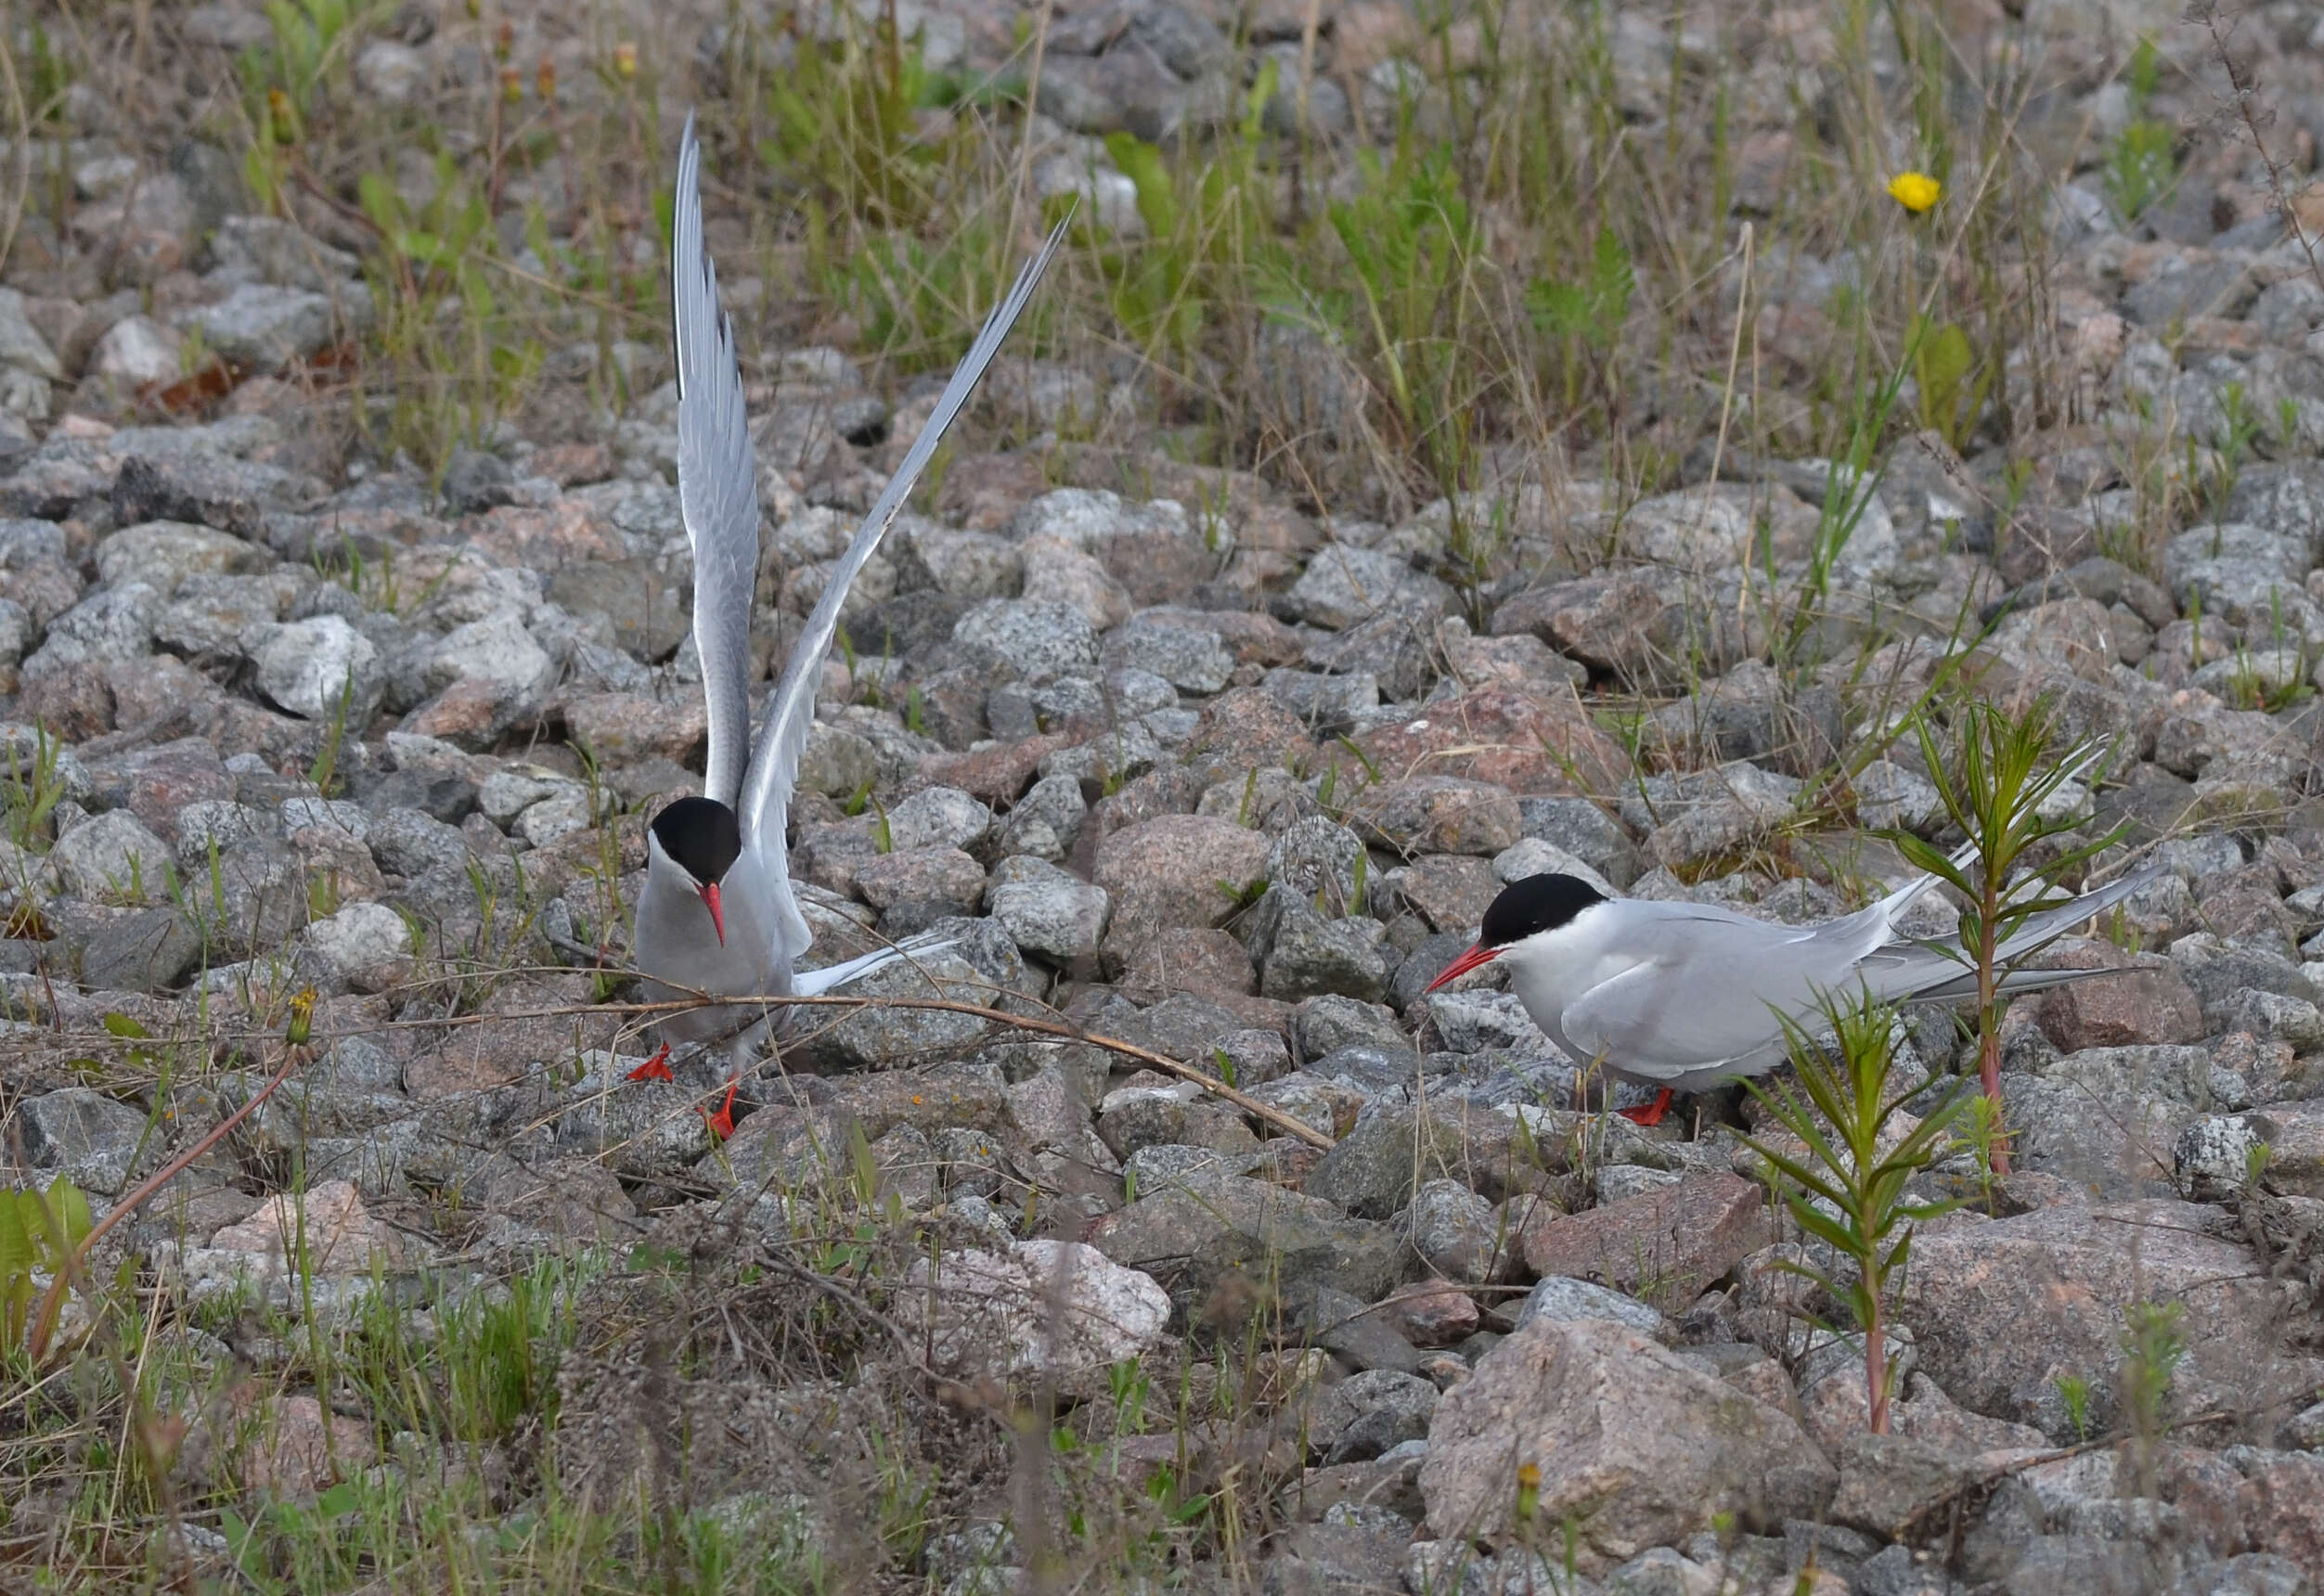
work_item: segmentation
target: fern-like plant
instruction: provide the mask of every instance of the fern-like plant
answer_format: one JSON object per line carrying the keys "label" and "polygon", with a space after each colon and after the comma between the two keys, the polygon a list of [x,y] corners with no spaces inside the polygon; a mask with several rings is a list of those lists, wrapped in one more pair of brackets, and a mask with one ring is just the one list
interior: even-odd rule
{"label": "fern-like plant", "polygon": [[1959,863],[1920,837],[1898,830],[1885,833],[1911,864],[1950,885],[1966,904],[1961,915],[1958,956],[1976,978],[1980,1082],[1993,1116],[1990,1171],[2005,1177],[2011,1170],[2008,1133],[2000,1125],[2000,1023],[2006,1002],[2000,992],[2005,945],[2028,919],[2064,901],[2051,885],[2120,839],[2121,830],[2053,853],[2043,845],[2077,827],[2081,819],[2055,804],[2066,783],[2093,767],[2107,747],[2101,740],[2082,740],[2052,757],[2059,737],[2054,701],[2045,695],[2017,714],[1987,701],[1969,701],[1959,712],[1950,758],[1942,751],[1925,714],[1915,723],[1924,764],[1951,824],[1976,844],[1974,856]]}
{"label": "fern-like plant", "polygon": [[1847,1306],[1864,1337],[1869,1429],[1888,1432],[1891,1373],[1885,1351],[1886,1307],[1907,1268],[1915,1223],[1947,1213],[1957,1203],[1907,1202],[1905,1184],[1937,1156],[1969,1094],[1955,1089],[1901,1134],[1894,1134],[1916,1090],[1892,1093],[1894,1014],[1862,990],[1853,1000],[1827,994],[1821,1003],[1824,1036],[1785,1020],[1798,1085],[1746,1083],[1775,1122],[1801,1144],[1796,1153],[1748,1137],[1745,1141],[1780,1175],[1785,1203],[1802,1231],[1827,1244],[1854,1266],[1851,1273],[1788,1262],[1779,1266],[1810,1280]]}

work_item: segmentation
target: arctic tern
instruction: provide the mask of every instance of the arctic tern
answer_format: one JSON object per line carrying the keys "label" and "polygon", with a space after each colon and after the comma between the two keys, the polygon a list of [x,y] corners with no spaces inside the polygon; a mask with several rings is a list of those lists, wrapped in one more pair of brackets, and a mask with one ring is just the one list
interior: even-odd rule
{"label": "arctic tern", "polygon": [[[707,710],[707,760],[703,796],[680,798],[662,810],[649,828],[647,880],[637,908],[632,952],[651,999],[664,1002],[696,993],[737,997],[815,996],[901,956],[935,951],[943,945],[922,938],[810,972],[792,968],[813,940],[792,892],[787,865],[786,814],[843,601],[1039,283],[1066,229],[1062,221],[991,315],[960,364],[914,444],[833,571],[788,659],[754,744],[751,735],[749,619],[759,552],[757,481],[731,327],[720,309],[715,270],[703,244],[698,148],[691,115],[680,144],[672,237],[673,317],[678,395],[678,444],[680,508],[694,563],[693,630]],[[737,1055],[766,1027],[755,1005],[734,1004],[676,1010],[661,1023],[665,1047],[639,1075],[666,1067],[667,1042],[710,1041],[747,1026]]]}
{"label": "arctic tern", "polygon": [[[1896,935],[1895,920],[1937,878],[1924,875],[1858,912],[1808,927],[1764,921],[1713,905],[1608,897],[1576,876],[1552,873],[1525,878],[1507,886],[1485,912],[1478,941],[1437,975],[1428,993],[1495,960],[1510,968],[1510,987],[1532,1021],[1573,1061],[1660,1090],[1651,1106],[1621,1111],[1641,1125],[1659,1124],[1674,1095],[1774,1070],[1789,1056],[1784,1021],[1812,1030],[1826,997],[1845,1000],[1861,988],[1879,1001],[1942,1000],[1975,996],[1976,975],[1955,954]],[[2124,899],[2161,873],[2150,867],[2027,918],[1998,948],[1998,963],[2011,967],[2076,925]],[[2109,971],[2008,969],[1998,982],[2005,994],[2038,990]]]}

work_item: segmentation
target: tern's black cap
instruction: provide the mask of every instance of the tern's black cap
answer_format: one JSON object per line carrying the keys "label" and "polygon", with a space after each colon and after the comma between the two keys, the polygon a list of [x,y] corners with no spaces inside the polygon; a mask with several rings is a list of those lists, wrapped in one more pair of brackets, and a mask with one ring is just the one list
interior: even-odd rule
{"label": "tern's black cap", "polygon": [[1503,946],[1567,924],[1590,907],[1608,900],[1586,882],[1570,875],[1551,873],[1532,876],[1511,883],[1497,896],[1482,919],[1479,944],[1491,947]]}
{"label": "tern's black cap", "polygon": [[703,885],[718,883],[740,854],[741,843],[737,817],[728,806],[709,798],[685,797],[671,804],[658,814],[650,828],[665,854]]}

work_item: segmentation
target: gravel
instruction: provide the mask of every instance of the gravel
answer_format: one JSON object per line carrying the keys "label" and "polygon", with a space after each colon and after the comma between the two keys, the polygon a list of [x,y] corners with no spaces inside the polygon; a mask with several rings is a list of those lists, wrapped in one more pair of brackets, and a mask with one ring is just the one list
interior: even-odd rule
{"label": "gravel", "polygon": [[[551,345],[548,397],[420,464],[357,427],[342,363],[373,325],[377,264],[340,219],[253,213],[238,152],[118,135],[75,82],[56,111],[73,191],[63,230],[29,208],[0,287],[0,995],[7,998],[7,1129],[20,1179],[65,1175],[102,1200],[241,1100],[310,986],[317,1050],[270,1109],[123,1230],[133,1262],[201,1297],[243,1289],[287,1318],[343,1311],[379,1269],[400,1303],[585,1240],[710,1270],[872,1199],[913,1263],[875,1277],[867,1250],[817,1274],[874,1301],[961,1389],[1052,1382],[1120,1477],[1189,1491],[1219,1461],[1124,1422],[1130,1372],[1210,1424],[1221,1345],[1298,1488],[1252,1555],[1269,1590],[1567,1590],[1504,1533],[1514,1460],[1542,1471],[1534,1512],[1566,1536],[1582,1583],[1611,1593],[1791,1588],[1810,1547],[1834,1590],[2091,1589],[2125,1569],[2190,1590],[2296,1590],[2317,1564],[2317,1203],[2324,1203],[2324,294],[2256,182],[2201,130],[2215,97],[2175,68],[2152,90],[2177,186],[2134,222],[2112,209],[2102,151],[2058,191],[2058,259],[1967,435],[1934,431],[1911,403],[1876,468],[1814,623],[1789,633],[1834,479],[1770,394],[1765,424],[1724,436],[1632,358],[1657,340],[1617,337],[1601,375],[1641,449],[1627,466],[1575,426],[1554,460],[1509,445],[1480,405],[1457,501],[1349,465],[1403,432],[1368,346],[1270,324],[1254,341],[1258,409],[1223,368],[1178,386],[1136,362],[1008,354],[868,568],[820,684],[784,855],[820,966],[924,927],[954,942],[842,994],[991,1002],[1122,1039],[1239,1091],[1317,1135],[1086,1042],[940,1009],[794,1013],[735,1059],[732,1139],[714,1113],[730,1068],[722,1055],[645,1079],[621,972],[657,806],[702,782],[706,721],[676,487],[676,393],[651,338]],[[1879,832],[1955,841],[1900,708],[1972,663],[2009,702],[2047,692],[2075,733],[2113,739],[2119,757],[2059,796],[2058,846],[2097,842],[2119,819],[2167,873],[2054,957],[2124,968],[2013,1008],[2005,1037],[2017,1173],[1988,1187],[1951,1157],[1907,1194],[1972,1206],[1921,1227],[1891,1332],[1916,1359],[1895,1435],[1860,1430],[1861,1375],[1809,1322],[1840,1311],[1783,1265],[1828,1268],[1763,1202],[1729,1105],[1647,1132],[1605,1113],[1510,991],[1425,992],[1505,884],[1543,873],[1799,922],[1868,902],[1904,878]],[[1125,135],[1202,138],[1247,82],[1243,45],[1276,62],[1260,126],[1324,135],[1318,149],[1454,123],[1396,6],[1258,7],[1232,37],[1201,7],[1098,7],[1058,16],[1029,173],[1043,198],[1075,191],[1123,238],[1140,237],[1139,185],[1114,168]],[[755,698],[935,394],[854,348],[785,344],[806,322],[726,259],[770,532],[755,578]],[[1999,1449],[2125,1422],[2124,1328],[2147,1304],[2184,1302],[2191,1330],[2161,1404],[2254,1416],[2124,1463],[2111,1448],[1949,1498],[1941,1534],[1910,1516]],[[1864,267],[1764,242],[1752,302],[1769,383],[1819,371]],[[349,40],[349,95],[396,109],[475,77],[473,30],[397,26]],[[1658,19],[1625,14],[1604,43],[1623,115],[1647,132],[1667,115],[1679,45]],[[554,174],[513,166],[501,228],[522,274],[554,272],[576,225]],[[911,25],[932,73],[986,73],[1014,36],[978,0],[935,0]],[[966,1596],[1005,1590],[1016,1544],[932,1522],[925,1574]],[[2110,136],[2131,111],[2117,56],[2057,75],[2056,115]],[[820,1386],[760,1387],[718,1409],[756,1447],[768,1413],[856,1435],[866,1416],[819,1406]],[[636,1448],[576,1351],[561,1459]],[[286,1286],[280,1229],[302,1178],[309,1220],[333,1229],[311,1303]],[[1779,212],[1782,148],[1738,130],[1737,202]],[[297,1380],[293,1338],[231,1333],[252,1390]],[[204,49],[265,45],[264,19],[216,5],[182,19]],[[2314,97],[2315,40],[2271,61],[2265,93]],[[2155,496],[2124,460],[2192,461],[2203,492]],[[1941,1012],[1913,1031],[1928,1069],[1968,1070]],[[699,1380],[672,1364],[673,1410],[715,1451],[725,1433],[691,1406]],[[1994,23],[2112,37],[2086,5]],[[577,115],[614,80],[573,71],[556,110]],[[358,1392],[295,1398],[316,1438]],[[518,18],[519,97],[538,93],[531,23]],[[1767,58],[1736,42],[1739,109]]]}

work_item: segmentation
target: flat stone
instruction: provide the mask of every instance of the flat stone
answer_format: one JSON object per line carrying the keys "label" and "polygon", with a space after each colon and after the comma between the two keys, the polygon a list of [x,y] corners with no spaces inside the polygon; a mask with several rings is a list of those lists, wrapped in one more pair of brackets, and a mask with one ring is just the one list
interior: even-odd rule
{"label": "flat stone", "polygon": [[203,950],[200,936],[192,924],[174,907],[106,910],[90,906],[78,915],[66,917],[52,910],[50,916],[59,944],[71,953],[70,970],[84,986],[102,991],[157,992],[177,986],[200,961]]}
{"label": "flat stone", "polygon": [[117,810],[88,818],[63,834],[50,851],[49,861],[69,892],[92,901],[159,904],[166,901],[169,878],[176,861],[171,847],[128,812]]}
{"label": "flat stone", "polygon": [[[2183,976],[2164,959],[2138,960],[2138,968],[2125,974],[2100,976],[2054,988],[2040,998],[2036,1012],[2042,1030],[2064,1053],[2103,1047],[2194,1042],[2205,1035],[2201,1000]],[[2107,945],[2088,943],[2070,953],[2045,959],[2045,967],[2129,969],[2134,962]]]}
{"label": "flat stone", "polygon": [[[180,313],[175,319],[185,328],[200,330],[207,346],[227,360],[253,371],[271,374],[317,353],[331,343],[340,318],[331,296],[257,283],[244,283],[235,288],[226,300]],[[351,321],[359,325],[369,320],[370,296],[360,283],[342,284],[338,296]]]}
{"label": "flat stone", "polygon": [[1429,1348],[1457,1346],[1478,1329],[1482,1318],[1477,1301],[1468,1292],[1451,1286],[1422,1282],[1399,1288],[1381,1305],[1380,1312],[1400,1333],[1415,1347]]}
{"label": "flat stone", "polygon": [[1459,1180],[1439,1178],[1423,1181],[1408,1206],[1397,1217],[1394,1228],[1410,1235],[1414,1248],[1427,1267],[1445,1279],[1455,1282],[1489,1283],[1504,1273],[1507,1261],[1494,1204]]}
{"label": "flat stone", "polygon": [[85,767],[94,789],[91,800],[127,810],[166,841],[179,841],[178,817],[192,805],[231,798],[236,785],[209,738],[186,738],[89,764]]}
{"label": "flat stone", "polygon": [[1150,1275],[1115,1263],[1094,1247],[1069,1242],[1033,1240],[1014,1242],[1006,1253],[973,1250],[943,1253],[933,1268],[924,1257],[914,1264],[905,1290],[924,1314],[933,1366],[957,1377],[987,1376],[1006,1381],[1047,1377],[1064,1389],[1103,1394],[1111,1366],[1141,1356],[1158,1340],[1171,1314],[1171,1298]]}
{"label": "flat stone", "polygon": [[1676,1345],[1679,1333],[1677,1326],[1648,1304],[1595,1282],[1563,1276],[1553,1276],[1540,1281],[1519,1305],[1515,1320],[1519,1330],[1539,1317],[1563,1320],[1600,1320],[1620,1324],[1663,1346]]}
{"label": "flat stone", "polygon": [[698,694],[686,694],[674,702],[629,693],[590,693],[563,698],[561,709],[570,734],[607,766],[628,765],[657,757],[683,763],[705,741],[708,712]]}
{"label": "flat stone", "polygon": [[17,1112],[23,1129],[23,1154],[33,1170],[59,1172],[86,1190],[108,1195],[119,1193],[128,1182],[132,1158],[148,1130],[145,1113],[89,1088],[71,1087],[22,1099]]}
{"label": "flat stone", "polygon": [[2272,1104],[2243,1117],[2268,1149],[2266,1175],[2269,1184],[2287,1193],[2324,1200],[2324,1102],[2313,1100]]}
{"label": "flat stone", "polygon": [[1368,1003],[1385,997],[1388,970],[1381,949],[1383,925],[1377,920],[1360,917],[1327,918],[1301,900],[1292,898],[1279,907],[1262,972],[1260,995],[1290,1003],[1325,994],[1339,994]]}
{"label": "flat stone", "polygon": [[1429,1526],[1440,1536],[1497,1539],[1511,1533],[1520,1466],[1538,1470],[1537,1515],[1558,1529],[1577,1571],[1595,1577],[1651,1547],[1677,1541],[1719,1521],[1750,1528],[1776,1528],[1785,1518],[1820,1518],[1838,1483],[1834,1469],[1793,1420],[1680,1356],[1618,1324],[1540,1318],[1504,1340],[1480,1359],[1472,1377],[1444,1396],[1431,1425],[1421,1481]]}
{"label": "flat stone", "polygon": [[1762,1187],[1735,1175],[1711,1174],[1690,1177],[1673,1185],[1577,1214],[1547,1217],[1528,1227],[1523,1237],[1524,1256],[1536,1274],[1594,1280],[1675,1310],[1688,1306],[1703,1289],[1771,1238]]}
{"label": "flat stone", "polygon": [[1220,926],[1242,907],[1238,893],[1261,874],[1269,847],[1265,835],[1211,817],[1166,815],[1125,828],[1107,836],[1098,847],[1092,879],[1113,896],[1114,907],[1108,945],[1126,948],[1164,929],[1178,927],[1200,930]]}
{"label": "flat stone", "polygon": [[1166,1189],[1103,1217],[1091,1228],[1088,1241],[1117,1262],[1152,1273],[1165,1284],[1187,1321],[1224,1317],[1229,1324],[1253,1310],[1272,1290],[1291,1297],[1305,1286],[1328,1286],[1371,1303],[1395,1286],[1401,1272],[1399,1242],[1388,1228],[1348,1217],[1328,1202],[1244,1177],[1194,1171]]}
{"label": "flat stone", "polygon": [[1415,913],[1435,932],[1474,931],[1502,887],[1494,865],[1473,855],[1423,855],[1407,866],[1388,873],[1386,882],[1406,907]]}
{"label": "flat stone", "polygon": [[258,689],[275,706],[306,720],[326,721],[336,717],[342,697],[347,704],[347,723],[351,727],[365,725],[384,687],[384,675],[377,649],[370,639],[336,614],[326,614],[287,624],[260,623],[244,633],[241,645],[256,665]]}
{"label": "flat stone", "polygon": [[1521,819],[1516,798],[1504,787],[1447,776],[1415,776],[1386,781],[1350,795],[1350,813],[1356,829],[1367,841],[1406,853],[1496,855],[1514,844],[1520,835]]}
{"label": "flat stone", "polygon": [[1500,606],[1491,617],[1491,630],[1498,635],[1530,633],[1595,671],[1643,675],[1652,672],[1664,643],[1669,607],[1656,580],[1641,572],[1631,571],[1557,583],[1522,593]]}
{"label": "flat stone", "polygon": [[368,1214],[355,1188],[344,1180],[323,1183],[298,1196],[284,1194],[269,1198],[251,1216],[216,1233],[207,1243],[212,1250],[252,1255],[257,1271],[280,1274],[294,1253],[303,1265],[322,1275],[365,1274],[378,1259],[393,1267],[403,1259],[403,1243],[394,1229]]}
{"label": "flat stone", "polygon": [[1903,1434],[1875,1435],[1860,1429],[1846,1437],[1840,1449],[1840,1480],[1831,1509],[1835,1520],[1891,1540],[1911,1542],[1927,1535],[1930,1519],[1991,1472],[1989,1460]]}
{"label": "flat stone", "polygon": [[1453,1098],[1426,1110],[1405,1107],[1373,1113],[1344,1135],[1309,1175],[1303,1189],[1359,1216],[1386,1219],[1406,1207],[1425,1183],[1450,1177],[1491,1201],[1541,1186],[1544,1175],[1512,1119]]}
{"label": "flat stone", "polygon": [[1182,757],[1207,782],[1245,779],[1252,769],[1289,768],[1304,764],[1315,748],[1304,723],[1261,688],[1232,688],[1207,701]]}
{"label": "flat stone", "polygon": [[1122,950],[1125,961],[1117,980],[1117,988],[1143,1002],[1184,992],[1203,997],[1249,997],[1258,991],[1257,976],[1245,947],[1228,930],[1177,927],[1165,929]]}
{"label": "flat stone", "polygon": [[1335,630],[1349,626],[1398,598],[1412,594],[1433,601],[1440,610],[1448,605],[1451,595],[1441,583],[1418,572],[1400,557],[1335,543],[1315,555],[1285,599],[1298,618]]}
{"label": "flat stone", "polygon": [[915,785],[941,784],[956,787],[990,804],[1004,805],[1015,803],[1033,785],[1041,760],[1073,740],[1065,733],[1034,736],[967,753],[931,754],[921,761]]}
{"label": "flat stone", "polygon": [[1627,778],[1629,763],[1621,750],[1599,728],[1571,693],[1547,700],[1498,685],[1478,688],[1454,698],[1428,704],[1420,715],[1364,733],[1357,741],[1382,773],[1461,777],[1530,793],[1617,791]]}
{"label": "flat stone", "polygon": [[875,907],[884,908],[900,902],[937,902],[973,907],[984,898],[985,871],[968,854],[952,847],[925,847],[897,850],[862,861],[855,871],[857,890]]}
{"label": "flat stone", "polygon": [[139,580],[168,595],[187,578],[200,574],[248,573],[272,563],[270,554],[233,534],[174,520],[146,520],[111,534],[98,546],[96,557],[101,583],[114,587]]}
{"label": "flat stone", "polygon": [[1029,871],[990,887],[987,898],[989,913],[1002,923],[1020,948],[1061,963],[1097,953],[1110,907],[1110,895],[1102,888],[1082,882],[1052,867],[1043,866],[1039,875]]}
{"label": "flat stone", "polygon": [[996,680],[1020,680],[1036,684],[1090,670],[1101,663],[1097,635],[1090,621],[1070,604],[1010,598],[994,598],[982,601],[961,619],[953,630],[953,640],[977,668],[990,672]]}
{"label": "flat stone", "polygon": [[2217,1210],[2162,1201],[2101,1207],[2054,1206],[1999,1220],[1943,1225],[1917,1235],[1901,1317],[1915,1328],[1922,1368],[1970,1410],[2036,1425],[2056,1439],[2072,1430],[2055,1391],[2061,1377],[2088,1381],[2098,1411],[2109,1411],[2126,1310],[2138,1302],[2179,1302],[2193,1327],[2173,1384],[2170,1411],[2261,1409],[2317,1382],[2318,1360],[2287,1354],[2279,1338],[2298,1313],[2292,1283],[2269,1279],[2246,1248],[2213,1236]]}
{"label": "flat stone", "polygon": [[1388,1369],[1371,1369],[1353,1374],[1331,1389],[1309,1425],[1309,1447],[1328,1464],[1367,1461],[1405,1441],[1425,1440],[1440,1398],[1436,1385],[1414,1373]]}

